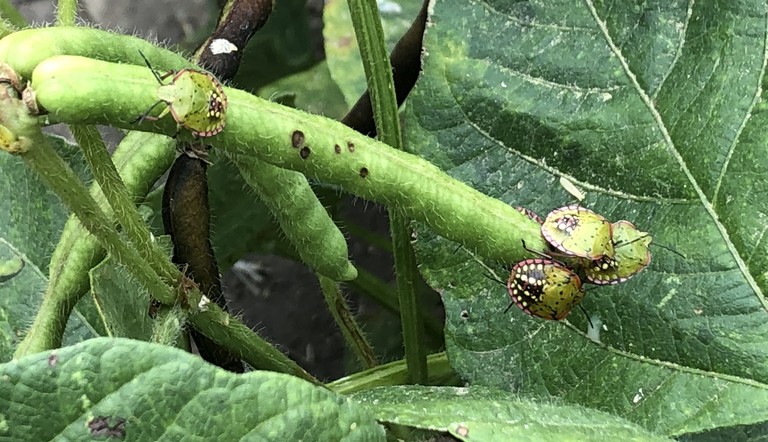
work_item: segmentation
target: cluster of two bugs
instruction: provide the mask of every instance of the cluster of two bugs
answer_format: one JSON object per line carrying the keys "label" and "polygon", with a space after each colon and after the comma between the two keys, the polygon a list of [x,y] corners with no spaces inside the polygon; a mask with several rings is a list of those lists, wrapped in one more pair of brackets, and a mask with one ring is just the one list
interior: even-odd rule
{"label": "cluster of two bugs", "polygon": [[541,234],[550,246],[549,254],[545,254],[529,250],[541,257],[523,260],[512,267],[506,286],[512,301],[510,306],[515,305],[528,314],[550,320],[561,320],[568,316],[572,309],[580,303],[586,294],[581,280],[597,285],[618,284],[626,281],[648,266],[651,260],[650,246],[652,239],[648,233],[639,231],[632,223],[624,220],[612,223],[599,214],[578,205],[571,205],[551,211],[544,221],[533,212],[524,208],[516,209],[541,225]]}

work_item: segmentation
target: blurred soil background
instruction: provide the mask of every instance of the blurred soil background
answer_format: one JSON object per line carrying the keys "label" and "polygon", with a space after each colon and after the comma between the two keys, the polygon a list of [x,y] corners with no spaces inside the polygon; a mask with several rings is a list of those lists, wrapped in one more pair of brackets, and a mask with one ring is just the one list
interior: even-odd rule
{"label": "blurred soil background", "polygon": [[[341,335],[327,310],[315,275],[302,264],[274,254],[281,237],[265,210],[246,189],[242,181],[231,181],[232,171],[214,157],[209,177],[214,233],[214,245],[226,243],[226,237],[235,242],[249,236],[257,237],[258,241],[246,241],[227,256],[217,255],[223,274],[225,294],[230,301],[230,310],[241,317],[255,330],[288,353],[291,357],[320,379],[332,380],[360,369],[355,360],[346,354]],[[246,49],[241,68],[233,83],[239,88],[249,90],[265,98],[283,102],[338,119],[347,111],[341,93],[325,73],[323,34],[323,0],[276,0],[275,9],[266,26],[256,34]],[[81,0],[80,21],[157,41],[189,53],[204,39],[213,27],[218,14],[218,2],[207,0]],[[318,187],[318,192],[325,203],[336,205],[335,216],[349,240],[351,258],[357,267],[373,274],[392,290],[394,281],[392,256],[385,248],[389,238],[386,211],[379,206],[340,194],[334,188]],[[401,358],[400,324],[397,316],[354,292],[352,283],[343,286],[359,319],[383,362]],[[51,0],[14,0],[14,4],[29,21],[39,26],[54,22],[54,7]],[[122,136],[117,130],[101,128],[108,144],[114,148]],[[438,319],[441,309],[438,297],[433,292],[427,303]],[[439,329],[433,342],[436,349],[440,346]],[[159,202],[159,191],[149,197],[149,201]],[[374,247],[375,238],[383,240],[384,246]],[[232,193],[245,195],[242,199],[233,198]],[[65,133],[67,128],[58,128],[57,133]],[[157,218],[154,226],[162,226]]]}

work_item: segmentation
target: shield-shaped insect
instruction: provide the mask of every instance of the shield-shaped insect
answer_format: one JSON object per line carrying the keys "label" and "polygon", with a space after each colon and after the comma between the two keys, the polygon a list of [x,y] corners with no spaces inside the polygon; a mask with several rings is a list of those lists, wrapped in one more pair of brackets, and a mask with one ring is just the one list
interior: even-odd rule
{"label": "shield-shaped insect", "polygon": [[[177,71],[171,71],[161,76],[156,73],[145,57],[145,62],[161,85],[157,91],[158,101],[139,119],[155,121],[170,113],[176,122],[179,128],[184,128],[190,131],[194,137],[209,137],[220,133],[224,128],[226,121],[227,99],[221,84],[213,75],[205,71],[187,68]],[[156,117],[147,115],[159,104],[165,104],[166,108]],[[170,83],[163,83],[171,76]]]}
{"label": "shield-shaped insect", "polygon": [[568,316],[572,309],[581,302],[585,294],[581,281],[578,275],[563,265],[553,260],[541,258],[534,258],[518,262],[512,269],[507,283],[507,287],[512,303],[529,315],[551,320],[561,320]]}
{"label": "shield-shaped insect", "polygon": [[613,257],[614,253],[612,239],[611,224],[605,218],[586,208],[576,205],[571,205],[554,210],[548,214],[541,227],[542,234],[552,247],[567,256],[581,257],[590,260],[595,260],[604,256]]}
{"label": "shield-shaped insect", "polygon": [[647,267],[651,260],[651,253],[649,247],[653,239],[648,233],[639,231],[631,222],[623,220],[612,224],[613,237],[614,257],[610,258],[606,256],[583,265],[584,272],[588,281],[598,285],[617,284],[626,281]]}

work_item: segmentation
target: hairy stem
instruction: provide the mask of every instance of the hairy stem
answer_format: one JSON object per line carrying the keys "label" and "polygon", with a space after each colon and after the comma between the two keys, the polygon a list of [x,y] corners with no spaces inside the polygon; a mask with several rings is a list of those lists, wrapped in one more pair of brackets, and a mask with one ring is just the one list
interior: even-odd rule
{"label": "hairy stem", "polygon": [[331,279],[322,275],[318,275],[319,282],[327,305],[337,325],[341,330],[347,344],[352,351],[365,368],[371,368],[378,365],[374,351],[355,319],[346,302],[337,283]]}
{"label": "hairy stem", "polygon": [[74,26],[77,16],[77,0],[58,0],[57,5],[57,26]]}
{"label": "hairy stem", "polygon": [[168,285],[177,285],[180,281],[182,275],[155,241],[144,221],[110,157],[98,131],[92,126],[73,126],[71,130],[83,153],[85,158],[106,198],[113,210],[116,218],[121,223],[123,231],[141,256]]}
{"label": "hairy stem", "polygon": [[[402,134],[399,122],[398,109],[391,67],[387,53],[376,0],[347,0],[366,75],[376,127],[382,141],[399,150],[403,150]],[[405,352],[411,382],[423,384],[427,379],[426,351],[422,325],[418,317],[418,304],[416,286],[419,276],[410,236],[409,219],[394,206],[389,215],[395,265],[395,271]]]}

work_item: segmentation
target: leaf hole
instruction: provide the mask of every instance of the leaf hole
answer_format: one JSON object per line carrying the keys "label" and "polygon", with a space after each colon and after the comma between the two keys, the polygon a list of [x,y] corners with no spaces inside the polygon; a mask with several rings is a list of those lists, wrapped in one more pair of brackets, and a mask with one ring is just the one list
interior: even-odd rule
{"label": "leaf hole", "polygon": [[300,148],[304,147],[305,141],[305,136],[302,131],[297,130],[292,133],[291,140],[292,146],[295,148]]}

